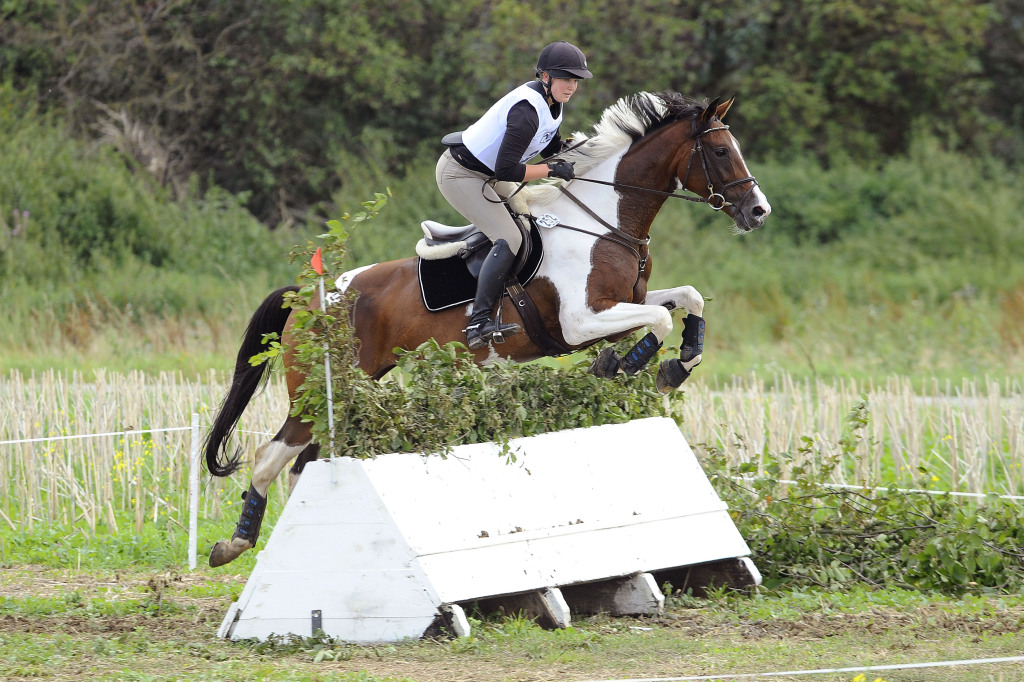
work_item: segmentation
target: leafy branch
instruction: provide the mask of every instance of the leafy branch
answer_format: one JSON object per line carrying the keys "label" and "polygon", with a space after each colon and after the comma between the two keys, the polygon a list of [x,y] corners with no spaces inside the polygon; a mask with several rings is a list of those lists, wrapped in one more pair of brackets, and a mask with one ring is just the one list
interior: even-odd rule
{"label": "leafy branch", "polygon": [[[330,441],[324,361],[329,358],[332,377],[336,455],[364,458],[391,452],[447,453],[458,444],[495,441],[506,458],[514,462],[516,453],[510,448],[511,439],[552,431],[623,422],[638,418],[670,415],[671,404],[657,390],[653,371],[609,381],[585,372],[598,350],[580,353],[566,370],[543,365],[497,362],[481,368],[461,342],[442,346],[432,339],[413,349],[396,349],[397,367],[385,380],[375,381],[358,369],[358,340],[350,321],[355,295],[343,296],[329,290],[327,311],[311,305],[319,276],[307,264],[291,304],[298,310],[292,352],[307,378],[300,389],[293,413],[311,421],[315,440],[323,445]],[[352,228],[376,218],[387,205],[390,194],[377,193],[373,199],[362,204],[363,210],[328,222],[329,232],[321,235],[324,269],[335,274],[345,255],[345,243]],[[277,357],[285,350],[273,339],[263,358]],[[294,250],[294,258],[308,262],[313,244]],[[632,340],[621,341],[623,353]]]}

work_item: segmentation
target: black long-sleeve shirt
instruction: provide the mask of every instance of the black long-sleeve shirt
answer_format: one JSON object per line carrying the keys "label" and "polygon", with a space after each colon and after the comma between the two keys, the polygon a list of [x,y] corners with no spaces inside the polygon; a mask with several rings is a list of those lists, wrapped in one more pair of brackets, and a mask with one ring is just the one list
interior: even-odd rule
{"label": "black long-sleeve shirt", "polygon": [[[506,129],[497,157],[494,169],[489,168],[480,161],[463,145],[456,145],[451,148],[452,155],[460,164],[468,169],[490,175],[501,181],[522,182],[525,177],[525,163],[521,160],[539,127],[539,120],[536,110],[528,101],[524,100],[511,107],[507,116]],[[543,159],[555,155],[561,148],[561,137],[557,133],[540,153]],[[558,118],[562,104],[556,102],[551,107],[553,117]],[[529,84],[543,94],[543,86],[539,81]]]}

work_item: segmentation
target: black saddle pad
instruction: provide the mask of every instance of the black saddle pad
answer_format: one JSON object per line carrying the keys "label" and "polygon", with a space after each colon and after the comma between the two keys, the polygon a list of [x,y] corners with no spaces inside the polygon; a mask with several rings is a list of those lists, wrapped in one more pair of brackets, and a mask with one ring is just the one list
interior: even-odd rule
{"label": "black saddle pad", "polygon": [[[429,311],[438,311],[471,302],[475,298],[476,278],[470,273],[465,260],[457,255],[446,259],[430,260],[420,258],[418,264],[418,274],[421,293],[425,305]],[[524,286],[536,275],[543,257],[543,242],[540,236],[540,231],[536,225],[532,225],[529,234],[532,249],[519,275],[519,281]]]}

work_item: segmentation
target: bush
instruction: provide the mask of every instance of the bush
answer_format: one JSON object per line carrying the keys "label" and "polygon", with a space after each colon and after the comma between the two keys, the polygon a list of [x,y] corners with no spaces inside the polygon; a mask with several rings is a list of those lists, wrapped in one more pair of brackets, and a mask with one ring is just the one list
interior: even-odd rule
{"label": "bush", "polygon": [[[753,475],[752,465],[742,465],[736,473],[728,470],[722,457],[714,454],[706,465],[712,472],[711,482],[728,503],[741,534],[746,539],[767,587],[815,585],[838,591],[856,583],[930,590],[956,594],[982,591],[1017,592],[1024,588],[1024,518],[1018,502],[991,495],[978,502],[950,495],[895,489],[841,489],[826,483],[843,454],[830,458],[818,457],[814,466],[790,466],[788,453],[776,453],[761,478],[739,479],[734,474]],[[849,416],[850,432],[842,447],[849,453],[869,421],[865,405],[858,406]],[[778,477],[781,470],[791,470],[794,484],[784,484]],[[930,478],[924,470],[920,486],[927,488]]]}
{"label": "bush", "polygon": [[8,352],[29,340],[33,352],[68,342],[85,350],[92,348],[87,341],[114,326],[119,336],[133,338],[157,324],[179,317],[189,321],[208,316],[203,324],[238,318],[249,311],[250,302],[270,287],[295,278],[284,256],[292,237],[284,231],[269,231],[241,206],[241,199],[215,188],[202,197],[177,200],[132,171],[126,160],[109,147],[87,145],[74,139],[48,117],[38,114],[28,99],[0,83],[0,213],[0,279],[3,283],[6,313],[0,321],[0,338]]}

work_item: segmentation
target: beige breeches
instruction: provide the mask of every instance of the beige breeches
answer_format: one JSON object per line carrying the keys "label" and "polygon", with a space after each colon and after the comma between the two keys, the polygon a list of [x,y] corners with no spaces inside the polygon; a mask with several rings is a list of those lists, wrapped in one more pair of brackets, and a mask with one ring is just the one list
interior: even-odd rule
{"label": "beige breeches", "polygon": [[449,151],[445,151],[436,165],[436,181],[443,196],[461,215],[479,228],[493,241],[504,239],[514,253],[518,253],[522,242],[520,230],[501,199],[510,195],[517,187],[518,183],[493,181],[485,183],[487,175],[466,169],[453,159]]}

